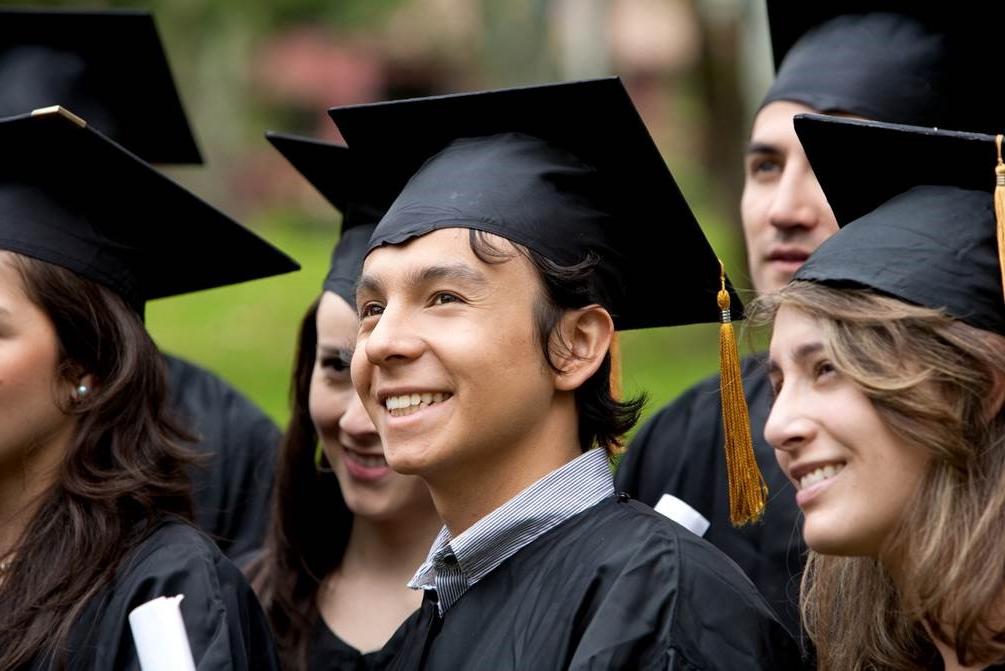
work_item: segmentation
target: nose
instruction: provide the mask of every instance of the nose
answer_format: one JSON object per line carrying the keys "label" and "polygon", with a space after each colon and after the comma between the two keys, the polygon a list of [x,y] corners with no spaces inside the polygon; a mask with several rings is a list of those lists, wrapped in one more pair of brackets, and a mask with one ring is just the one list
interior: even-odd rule
{"label": "nose", "polygon": [[816,228],[830,211],[824,194],[805,156],[797,157],[790,156],[773,197],[768,214],[771,225],[780,232],[787,233]]}
{"label": "nose", "polygon": [[346,410],[339,420],[339,428],[341,435],[341,442],[350,446],[364,446],[372,444],[379,439],[376,429],[360,398],[356,393],[352,393],[350,402]]}
{"label": "nose", "polygon": [[764,436],[768,443],[779,453],[792,453],[813,440],[816,434],[816,423],[801,410],[798,398],[798,394],[793,391],[787,391],[783,388],[775,400],[765,426]]}
{"label": "nose", "polygon": [[418,334],[414,322],[405,311],[386,308],[372,329],[365,337],[364,351],[367,359],[372,365],[381,367],[404,363],[418,358],[422,353],[424,346],[422,338]]}

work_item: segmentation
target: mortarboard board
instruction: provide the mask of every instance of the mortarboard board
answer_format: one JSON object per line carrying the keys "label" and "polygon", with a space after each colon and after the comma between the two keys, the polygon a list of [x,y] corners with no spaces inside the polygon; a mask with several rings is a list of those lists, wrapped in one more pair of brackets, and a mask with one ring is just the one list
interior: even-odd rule
{"label": "mortarboard board", "polygon": [[[581,263],[590,253],[598,255],[602,275],[609,280],[607,289],[616,294],[608,308],[619,330],[719,321],[716,297],[720,287],[720,265],[621,82],[616,78],[367,104],[331,109],[330,113],[353,152],[380,159],[381,186],[398,196],[371,239],[371,249],[383,243],[395,244],[441,227],[479,228],[522,244],[561,264]],[[735,319],[740,316],[740,303],[730,287]]]}
{"label": "mortarboard board", "polygon": [[951,13],[940,5],[899,0],[853,0],[809,2],[790,0],[767,0],[773,53],[777,76],[761,106],[780,99],[799,102],[823,113],[839,112],[891,122],[991,131],[998,121],[982,111],[991,103],[989,95],[1000,101],[1002,95],[985,84],[996,76],[997,55],[992,52],[999,40],[996,32],[1005,16],[1004,3],[971,3],[966,0]]}
{"label": "mortarboard board", "polygon": [[796,115],[794,124],[806,153],[842,230],[823,243],[797,272],[793,279],[867,288],[918,305],[938,309],[977,328],[1005,334],[1005,308],[994,199],[1005,200],[1005,193],[993,196],[997,183],[1005,192],[1005,172],[993,136],[811,115]]}
{"label": "mortarboard board", "polygon": [[352,159],[353,154],[346,146],[284,133],[268,131],[265,138],[342,214],[341,234],[331,254],[329,270],[323,282],[323,289],[335,293],[351,306],[355,307],[355,286],[359,277],[371,234],[387,207],[389,198],[374,192],[375,179],[365,177]]}
{"label": "mortarboard board", "polygon": [[16,252],[63,267],[102,284],[122,295],[141,315],[144,301],[293,271],[300,267],[283,253],[65,110],[53,108],[0,120],[0,146],[4,146],[4,160],[0,169],[0,249]]}
{"label": "mortarboard board", "polygon": [[147,161],[158,163],[197,164],[202,160],[184,112],[151,14],[145,11],[127,10],[49,10],[25,9],[0,9],[0,117],[8,117],[55,105],[72,110],[95,128]]}
{"label": "mortarboard board", "polygon": [[526,247],[559,264],[570,265],[594,259],[607,307],[618,330],[723,321],[723,394],[732,500],[738,504],[737,523],[757,517],[763,507],[763,482],[754,460],[731,324],[731,309],[738,317],[741,306],[721,266],[619,78],[584,81],[333,108],[330,113],[353,152],[381,158],[380,173],[383,187],[399,193],[370,238],[370,250],[385,244],[398,244],[441,228],[466,228],[492,233]]}

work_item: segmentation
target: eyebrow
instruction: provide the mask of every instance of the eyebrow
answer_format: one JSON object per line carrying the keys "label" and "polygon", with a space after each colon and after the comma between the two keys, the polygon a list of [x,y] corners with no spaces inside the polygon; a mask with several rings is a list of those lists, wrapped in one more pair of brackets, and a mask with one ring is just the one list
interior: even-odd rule
{"label": "eyebrow", "polygon": [[[825,346],[820,342],[811,342],[798,346],[793,355],[794,362],[802,362],[807,358],[823,350]],[[768,363],[769,374],[779,373],[781,369],[777,362],[773,358]]]}
{"label": "eyebrow", "polygon": [[412,273],[409,278],[410,284],[426,284],[434,281],[452,279],[478,285],[486,285],[488,281],[484,274],[463,263],[448,264],[428,266]]}
{"label": "eyebrow", "polygon": [[781,154],[782,152],[778,146],[763,142],[758,142],[754,141],[747,144],[745,152],[747,155],[754,154]]}
{"label": "eyebrow", "polygon": [[[481,286],[488,284],[488,280],[484,274],[463,263],[443,264],[428,266],[414,271],[409,274],[408,281],[409,285],[421,285],[440,280],[450,279],[457,280],[471,284]],[[364,274],[357,283],[356,292],[357,297],[364,293],[381,293],[384,285],[380,278],[371,274]]]}

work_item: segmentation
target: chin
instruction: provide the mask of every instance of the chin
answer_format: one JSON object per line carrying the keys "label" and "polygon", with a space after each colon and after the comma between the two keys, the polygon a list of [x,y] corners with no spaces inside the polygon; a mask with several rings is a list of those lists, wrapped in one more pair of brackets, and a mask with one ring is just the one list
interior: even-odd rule
{"label": "chin", "polygon": [[391,469],[397,473],[404,475],[420,475],[426,470],[428,466],[420,455],[410,454],[404,450],[395,451],[385,447],[385,458]]}
{"label": "chin", "polygon": [[816,553],[825,555],[849,557],[864,556],[872,557],[876,556],[874,544],[853,534],[842,533],[835,530],[814,529],[807,523],[804,527],[804,538],[807,546]]}
{"label": "chin", "polygon": [[374,521],[379,521],[393,518],[402,511],[394,510],[391,502],[383,500],[376,500],[370,496],[355,496],[346,498],[346,504],[352,514],[358,518]]}

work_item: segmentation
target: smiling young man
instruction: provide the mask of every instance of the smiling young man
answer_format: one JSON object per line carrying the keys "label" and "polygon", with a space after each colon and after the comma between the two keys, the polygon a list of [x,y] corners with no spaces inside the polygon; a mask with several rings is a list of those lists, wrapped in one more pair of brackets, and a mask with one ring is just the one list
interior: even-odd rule
{"label": "smiling young man", "polygon": [[[609,79],[336,109],[331,113],[350,146],[367,156],[393,157],[383,175],[403,189],[373,235],[356,296],[361,323],[352,369],[354,384],[380,434],[391,467],[426,480],[445,525],[410,585],[426,592],[422,609],[406,623],[395,668],[452,669],[791,669],[800,663],[795,645],[750,582],[712,547],[647,507],[615,494],[608,459],[618,439],[636,420],[640,404],[611,396],[609,347],[615,330],[717,320],[720,267],[619,80]],[[652,300],[655,286],[676,287],[674,301]]]}
{"label": "smiling young man", "polygon": [[[793,115],[814,111],[906,123],[979,129],[992,124],[991,106],[970,96],[987,89],[981,78],[991,80],[994,58],[978,54],[996,39],[977,38],[973,21],[962,27],[947,15],[925,16],[926,7],[900,5],[900,13],[877,12],[877,3],[767,2],[777,75],[754,120],[745,160],[745,182],[740,208],[752,284],[759,294],[774,291],[785,285],[810,254],[839,228],[794,130]],[[690,527],[737,562],[794,632],[799,628],[797,600],[805,548],[801,542],[800,517],[789,482],[778,467],[763,434],[772,395],[762,355],[745,358],[742,372],[757,459],[771,494],[762,523],[738,529],[731,526],[721,423],[722,410],[717,400],[718,376],[701,381],[653,416],[636,435],[617,473],[617,487]],[[988,25],[999,25],[989,16]]]}

